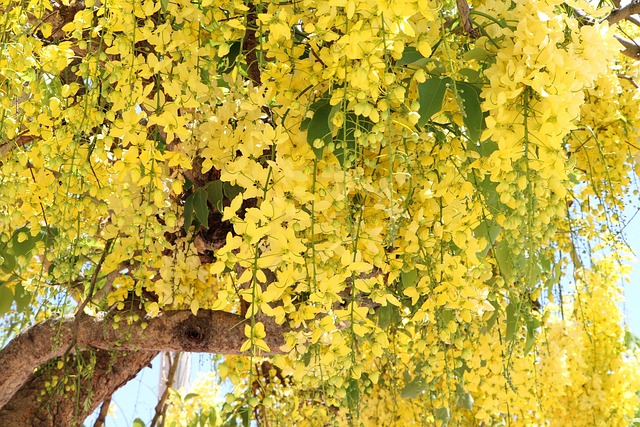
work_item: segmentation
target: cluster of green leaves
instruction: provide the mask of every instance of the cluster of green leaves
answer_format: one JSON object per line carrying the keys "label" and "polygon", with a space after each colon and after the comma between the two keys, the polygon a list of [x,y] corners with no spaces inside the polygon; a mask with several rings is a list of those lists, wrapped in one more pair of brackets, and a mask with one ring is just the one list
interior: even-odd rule
{"label": "cluster of green leaves", "polygon": [[[207,183],[202,187],[193,190],[191,194],[186,197],[184,204],[184,230],[188,231],[193,223],[195,214],[196,228],[201,225],[205,228],[209,228],[209,217],[210,213],[215,212],[222,213],[224,206],[224,202],[232,200],[242,191],[242,187],[218,180]],[[185,185],[185,190],[192,189],[191,184]]]}

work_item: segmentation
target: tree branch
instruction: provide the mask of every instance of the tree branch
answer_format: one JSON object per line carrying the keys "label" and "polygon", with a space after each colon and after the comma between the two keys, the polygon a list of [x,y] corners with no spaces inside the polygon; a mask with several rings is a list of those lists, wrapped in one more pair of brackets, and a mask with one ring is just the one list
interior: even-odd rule
{"label": "tree branch", "polygon": [[111,403],[112,398],[109,395],[103,402],[98,416],[95,422],[93,427],[104,427],[106,419],[107,416],[109,411],[109,407]]}
{"label": "tree branch", "polygon": [[[135,377],[140,370],[149,365],[158,352],[152,351],[118,352],[102,350],[92,350],[71,355],[72,360],[68,360],[63,371],[57,369],[56,363],[46,365],[37,372],[30,376],[28,380],[5,406],[0,411],[0,426],[41,427],[81,427],[85,419],[96,409],[99,404],[109,398],[118,389]],[[78,361],[96,361],[89,366],[78,368]],[[69,391],[65,387],[75,387]]]}
{"label": "tree branch", "polygon": [[613,25],[636,14],[640,13],[640,0],[635,0],[623,7],[620,7],[612,11],[606,19],[610,25]]}
{"label": "tree branch", "polygon": [[249,3],[246,18],[246,30],[244,38],[243,37],[242,48],[245,56],[247,67],[247,73],[249,78],[256,87],[261,85],[261,77],[260,66],[257,54],[257,50],[259,46],[259,42],[256,37],[257,17],[257,11],[255,3]]}
{"label": "tree branch", "polygon": [[614,34],[614,38],[620,42],[625,49],[620,51],[624,55],[637,60],[640,59],[640,45],[634,41],[630,40]]}
{"label": "tree branch", "polygon": [[635,25],[640,27],[640,20],[638,18],[631,16],[632,17],[628,17],[627,20]]}
{"label": "tree branch", "polygon": [[166,412],[166,402],[169,396],[169,389],[173,388],[176,374],[179,365],[179,361],[182,353],[176,353],[173,358],[170,353],[165,353],[162,357],[166,357],[170,361],[169,368],[163,392],[159,399],[155,408],[155,413],[150,425],[150,427],[156,427],[162,416],[164,424],[164,416]]}
{"label": "tree branch", "polygon": [[480,32],[479,29],[473,27],[473,24],[470,17],[470,8],[466,0],[456,0],[456,5],[458,10],[458,14],[460,18],[462,26],[464,32],[470,35],[471,37],[476,38],[480,36]]}
{"label": "tree branch", "polygon": [[[154,318],[146,318],[145,313],[139,310],[125,310],[111,312],[99,318],[94,318],[79,312],[78,318],[70,316],[49,319],[26,330],[13,339],[0,353],[0,365],[3,369],[3,374],[0,378],[0,409],[4,406],[28,379],[34,370],[49,360],[63,355],[68,347],[74,342],[80,348],[87,347],[109,351],[182,351],[224,354],[240,354],[240,347],[246,339],[243,324],[246,320],[239,315],[218,311],[200,310],[196,317],[189,311],[167,311]],[[265,329],[267,333],[265,340],[271,351],[268,355],[279,353],[279,347],[284,344],[283,328],[264,318]]]}
{"label": "tree branch", "polygon": [[640,87],[631,76],[623,74],[618,74],[618,78],[623,79],[629,81],[631,85],[633,85],[636,89],[640,89]]}

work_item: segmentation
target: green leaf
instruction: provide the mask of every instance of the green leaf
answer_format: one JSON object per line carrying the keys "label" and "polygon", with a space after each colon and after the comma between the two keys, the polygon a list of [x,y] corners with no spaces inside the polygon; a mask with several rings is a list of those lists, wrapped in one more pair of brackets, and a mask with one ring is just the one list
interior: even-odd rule
{"label": "green leaf", "polygon": [[201,68],[199,69],[200,73],[201,82],[206,85],[209,85],[210,83],[210,75],[209,71],[203,68]]}
{"label": "green leaf", "polygon": [[208,228],[208,221],[209,211],[207,203],[207,193],[203,188],[199,188],[193,195],[193,205],[196,217],[200,224],[206,228]]}
{"label": "green leaf", "polygon": [[11,308],[13,301],[13,293],[4,283],[0,283],[0,316],[6,314]]}
{"label": "green leaf", "polygon": [[241,416],[242,422],[244,427],[249,427],[250,425],[250,411],[248,407],[244,407],[239,410],[239,415]]}
{"label": "green leaf", "polygon": [[224,182],[223,185],[223,192],[227,199],[232,200],[239,194],[244,191],[243,187],[237,185],[233,185],[228,182]]}
{"label": "green leaf", "polygon": [[407,272],[402,271],[400,275],[402,285],[404,289],[405,289],[418,283],[418,272],[416,268],[413,269]]}
{"label": "green leaf", "polygon": [[353,378],[349,380],[349,384],[346,391],[347,403],[349,408],[354,408],[358,406],[359,396],[359,385],[357,380]]}
{"label": "green leaf", "polygon": [[429,59],[424,57],[416,48],[409,46],[404,48],[403,54],[400,60],[398,60],[396,64],[399,66],[406,66],[410,65],[419,68],[424,67],[429,61]]}
{"label": "green leaf", "polygon": [[17,264],[16,260],[14,256],[8,253],[3,253],[5,254],[1,254],[0,265],[0,269],[5,273],[9,274],[15,271]]}
{"label": "green leaf", "polygon": [[225,56],[221,58],[218,65],[217,70],[219,74],[226,74],[230,72],[235,66],[237,62],[237,59],[241,51],[241,46],[243,44],[239,41],[233,41],[229,47],[229,52]]}
{"label": "green leaf", "polygon": [[[168,6],[169,0],[160,0],[162,11],[166,13],[167,12],[167,8]],[[134,422],[135,424],[135,421]]]}
{"label": "green leaf", "polygon": [[540,324],[539,320],[535,318],[531,318],[526,322],[527,332],[527,336],[524,350],[524,354],[527,355],[533,346],[535,342],[535,337],[537,328],[539,328]]}
{"label": "green leaf", "polygon": [[184,228],[186,232],[188,232],[193,220],[193,204],[194,194],[192,194],[185,200],[184,207]]}
{"label": "green leaf", "polygon": [[489,58],[489,55],[487,51],[481,48],[477,47],[475,48],[470,50],[462,55],[462,59],[465,61],[477,60],[478,61],[483,61]]}
{"label": "green leaf", "polygon": [[[7,247],[7,252],[12,254],[16,256],[26,256],[34,249],[37,242],[43,237],[41,233],[35,236],[31,236],[29,228],[23,227],[14,232],[12,237]],[[21,237],[25,240],[20,241]],[[26,233],[26,238],[23,237]]]}
{"label": "green leaf", "polygon": [[146,425],[140,418],[136,418],[133,422],[133,427],[146,427]]}
{"label": "green leaf", "polygon": [[401,392],[401,397],[404,399],[410,399],[415,398],[421,395],[426,389],[426,385],[424,380],[422,377],[416,376],[414,379],[407,383],[406,383]]}
{"label": "green leaf", "polygon": [[495,242],[497,238],[502,230],[501,226],[495,221],[491,219],[484,218],[478,227],[473,230],[474,236],[477,238],[483,237],[487,239],[488,243],[484,250],[483,250],[477,254],[479,258],[484,258],[488,252]]}
{"label": "green leaf", "polygon": [[304,364],[304,366],[309,366],[309,365],[311,361],[311,352],[309,351],[302,355],[302,360]]}
{"label": "green leaf", "polygon": [[486,328],[487,331],[490,331],[495,323],[497,319],[500,309],[500,304],[495,301],[491,300],[489,301],[494,308],[493,314],[491,316],[487,321]]}
{"label": "green leaf", "polygon": [[471,410],[473,409],[474,401],[474,400],[471,394],[467,391],[466,391],[461,387],[460,386],[457,390],[458,395],[457,402],[458,406],[464,409]]}
{"label": "green leaf", "polygon": [[192,399],[199,396],[199,394],[195,393],[187,393],[189,394],[185,395],[183,401],[185,402],[190,399]]}
{"label": "green leaf", "polygon": [[217,212],[223,212],[223,184],[221,180],[217,180],[207,184],[206,188],[209,202],[213,206],[219,211]]}
{"label": "green leaf", "polygon": [[481,143],[475,142],[467,141],[467,149],[474,151],[478,153],[483,157],[489,157],[492,153],[498,149],[498,146],[496,142],[490,140],[486,140]]}
{"label": "green leaf", "polygon": [[444,327],[450,323],[451,321],[455,319],[455,313],[453,309],[442,309],[440,313],[440,319],[441,317],[443,327]]}
{"label": "green leaf", "polygon": [[185,181],[183,185],[183,191],[185,192],[192,188],[193,186],[193,182],[186,177],[185,176]]}
{"label": "green leaf", "polygon": [[213,427],[216,425],[217,419],[217,414],[215,408],[210,408],[208,417],[209,425],[212,427]]}
{"label": "green leaf", "polygon": [[300,130],[302,131],[306,131],[308,128],[310,121],[311,123],[311,118],[307,118],[303,119],[300,125]]}
{"label": "green leaf", "polygon": [[237,425],[237,421],[236,421],[235,417],[231,417],[222,424],[222,427],[236,427]]}
{"label": "green leaf", "polygon": [[349,154],[354,154],[356,149],[356,130],[365,133],[371,130],[373,123],[367,118],[351,113],[347,113],[343,125],[338,131],[336,138],[334,140],[335,147],[333,153],[337,158],[341,166],[344,167],[349,158]]}
{"label": "green leaf", "polygon": [[447,425],[450,420],[450,413],[448,408],[436,408],[434,411],[434,417],[436,420],[440,420],[442,422],[441,426],[443,427]]}
{"label": "green leaf", "polygon": [[[326,145],[332,141],[332,136],[329,124],[329,118],[332,108],[328,100],[321,100],[322,104],[317,107],[308,125],[307,132],[307,141],[313,150],[318,160],[322,159],[324,147]],[[313,143],[318,139],[323,141],[322,146],[316,147]],[[314,106],[318,104],[317,102]]]}
{"label": "green leaf", "polygon": [[21,284],[17,284],[14,291],[17,311],[21,313],[24,312],[31,302],[33,294],[25,289]]}
{"label": "green leaf", "polygon": [[495,247],[494,254],[496,259],[498,263],[498,267],[502,276],[506,278],[510,278],[512,276],[513,270],[512,254],[510,248],[505,240],[502,240],[493,246]]}
{"label": "green leaf", "polygon": [[447,87],[452,81],[449,77],[444,78],[437,78],[429,79],[418,85],[418,91],[420,107],[418,111],[420,118],[417,124],[421,127],[425,125],[431,117],[442,109],[443,102]]}
{"label": "green leaf", "polygon": [[470,83],[476,83],[480,82],[481,78],[481,72],[477,70],[467,68],[463,68],[458,71],[459,75],[466,78],[466,80]]}
{"label": "green leaf", "polygon": [[[542,271],[541,265],[537,262],[529,261],[528,266],[526,280],[527,278],[527,283],[529,287],[533,287],[540,282],[540,278]],[[521,257],[521,261],[526,264],[528,259],[522,258]],[[543,271],[548,271],[547,269]]]}
{"label": "green leaf", "polygon": [[542,256],[540,260],[540,267],[543,269],[541,270],[547,272],[551,270],[551,260],[546,256]]}
{"label": "green leaf", "polygon": [[54,226],[48,226],[50,227],[43,228],[41,231],[41,239],[47,247],[53,244],[54,243],[54,239],[58,237],[60,233],[58,228]]}
{"label": "green leaf", "polygon": [[508,305],[506,309],[507,324],[506,335],[506,340],[511,341],[514,337],[517,330],[518,323],[520,315],[517,310],[517,306],[515,302],[511,301]]}
{"label": "green leaf", "polygon": [[479,141],[483,124],[483,115],[481,107],[480,90],[477,86],[463,82],[456,82],[456,87],[458,104],[463,116],[463,120],[467,133],[468,138],[472,141],[475,142]]}
{"label": "green leaf", "polygon": [[385,329],[392,325],[398,324],[402,318],[399,311],[398,307],[391,304],[387,304],[386,306],[382,306],[378,308],[376,312],[378,316],[378,325],[381,329]]}

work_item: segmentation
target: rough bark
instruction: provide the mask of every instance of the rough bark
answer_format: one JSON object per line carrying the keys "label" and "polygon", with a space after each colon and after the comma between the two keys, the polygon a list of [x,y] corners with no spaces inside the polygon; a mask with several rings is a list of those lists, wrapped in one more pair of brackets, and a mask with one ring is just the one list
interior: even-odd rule
{"label": "rough bark", "polygon": [[[0,353],[0,364],[3,368],[3,374],[0,378],[0,426],[68,426],[78,424],[104,400],[150,362],[153,357],[161,351],[181,351],[226,354],[240,354],[240,347],[247,338],[244,334],[244,318],[238,315],[219,311],[201,310],[195,316],[189,311],[168,311],[155,318],[145,318],[144,313],[130,310],[112,312],[97,318],[83,314],[76,317],[66,317],[49,319],[24,331],[9,343]],[[93,375],[79,386],[71,399],[63,394],[44,395],[46,401],[36,404],[44,390],[45,383],[53,375],[82,378],[82,372],[57,371],[57,363],[46,363],[70,353],[69,349],[77,349],[87,356],[93,352],[96,356],[96,365]],[[266,341],[272,351],[266,355],[278,353],[283,342],[282,328],[267,320],[263,320],[267,334]]]}
{"label": "rough bark", "polygon": [[640,59],[640,45],[636,42],[632,40],[629,40],[617,35],[613,35],[624,48],[621,52],[624,55],[637,60]]}
{"label": "rough bark", "polygon": [[632,16],[640,13],[640,0],[633,0],[632,2],[623,7],[620,7],[612,11],[606,19],[611,26],[619,22]]}
{"label": "rough bark", "polygon": [[[135,377],[140,370],[147,366],[158,353],[157,351],[111,352],[104,350],[94,350],[95,364],[88,378],[76,369],[74,361],[68,361],[66,372],[57,370],[55,363],[30,376],[27,381],[6,405],[0,411],[0,426],[25,427],[62,427],[81,426],[85,418],[90,415],[101,402],[109,397],[119,388]],[[47,392],[47,383],[51,383],[52,376],[57,374],[60,376],[64,375],[71,380],[67,385],[76,385],[75,390],[64,391],[60,382],[60,387]],[[82,358],[86,360],[91,358],[91,351],[81,353]]]}

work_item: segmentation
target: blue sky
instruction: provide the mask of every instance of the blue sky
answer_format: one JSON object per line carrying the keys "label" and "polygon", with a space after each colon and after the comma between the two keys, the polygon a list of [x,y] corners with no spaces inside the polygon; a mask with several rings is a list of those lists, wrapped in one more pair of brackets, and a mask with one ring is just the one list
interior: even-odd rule
{"label": "blue sky", "polygon": [[[624,310],[626,319],[630,330],[636,335],[640,336],[640,266],[637,261],[633,268],[629,282],[625,287],[625,303]],[[635,254],[636,258],[640,258],[640,216],[636,216],[625,230],[629,242]]]}

